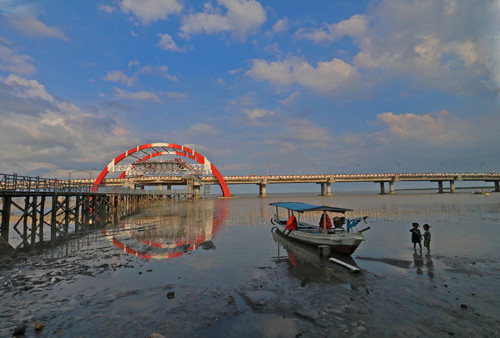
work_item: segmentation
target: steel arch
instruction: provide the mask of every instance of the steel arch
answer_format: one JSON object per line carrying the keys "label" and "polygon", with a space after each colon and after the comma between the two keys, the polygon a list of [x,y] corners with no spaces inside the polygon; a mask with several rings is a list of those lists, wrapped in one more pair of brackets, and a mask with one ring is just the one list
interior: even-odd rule
{"label": "steel arch", "polygon": [[[223,194],[223,197],[231,197],[229,189],[226,182],[218,170],[207,158],[187,147],[170,143],[149,143],[132,148],[112,160],[101,172],[94,182],[93,187],[94,192],[114,166],[127,157],[134,153],[145,149],[158,148],[172,148],[176,153],[176,155],[187,157],[197,162],[206,166],[210,166],[213,175],[217,178]],[[161,152],[157,152],[149,157],[159,156]]]}

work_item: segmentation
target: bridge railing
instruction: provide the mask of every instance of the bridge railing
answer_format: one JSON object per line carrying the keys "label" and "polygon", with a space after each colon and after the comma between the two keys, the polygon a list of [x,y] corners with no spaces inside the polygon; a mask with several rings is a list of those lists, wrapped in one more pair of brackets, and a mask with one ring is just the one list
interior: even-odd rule
{"label": "bridge railing", "polygon": [[0,191],[5,192],[90,192],[92,185],[88,183],[76,182],[69,180],[60,180],[53,178],[43,178],[38,176],[34,177],[28,176],[23,176],[15,174],[0,174]]}
{"label": "bridge railing", "polygon": [[0,174],[0,192],[8,193],[21,192],[60,193],[94,193],[117,194],[130,194],[139,195],[148,194],[152,195],[157,194],[165,195],[166,194],[174,195],[179,194],[188,194],[192,191],[176,190],[172,191],[131,189],[127,187],[100,186],[94,191],[92,182],[80,182],[73,180],[60,180],[53,178],[42,178],[38,176],[34,177],[28,176],[23,176],[15,174]]}

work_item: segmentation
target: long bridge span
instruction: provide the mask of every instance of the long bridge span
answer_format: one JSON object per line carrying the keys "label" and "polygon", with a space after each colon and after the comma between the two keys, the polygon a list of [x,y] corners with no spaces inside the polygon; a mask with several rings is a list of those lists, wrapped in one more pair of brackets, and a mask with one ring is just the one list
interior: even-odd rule
{"label": "long bridge span", "polygon": [[[381,194],[393,194],[395,190],[395,184],[399,182],[435,182],[437,186],[437,191],[441,193],[447,191],[452,192],[456,191],[455,181],[486,182],[493,183],[492,187],[495,192],[500,192],[500,173],[453,172],[455,173],[392,173],[370,174],[332,174],[310,175],[275,175],[221,176],[228,185],[257,185],[259,189],[259,197],[265,197],[267,192],[267,185],[274,184],[287,184],[314,183],[319,185],[321,195],[332,195],[332,184],[341,183],[366,182],[379,184]],[[159,190],[166,188],[169,192],[173,186],[184,185],[194,192],[199,194],[202,185],[216,185],[220,182],[219,178],[207,176],[202,177],[198,180],[183,176],[142,176],[140,177],[129,177],[104,179],[100,184],[106,186],[123,186],[135,189],[143,189],[147,186],[155,186]],[[75,180],[80,183],[84,183],[89,180]]]}
{"label": "long bridge span", "polygon": [[223,176],[215,166],[203,155],[186,146],[169,143],[149,143],[132,148],[124,152],[109,162],[93,183],[95,190],[100,186],[126,186],[133,189],[156,185],[160,191],[165,186],[169,192],[173,185],[188,185],[188,191],[192,191],[199,196],[202,185],[206,193],[212,185],[219,184],[223,197],[231,197],[228,185],[245,184],[259,185],[259,197],[266,197],[267,185],[276,184],[317,183],[321,188],[321,195],[331,195],[332,184],[339,182],[373,182],[379,184],[381,194],[385,194],[387,184],[389,193],[394,193],[395,182],[412,181],[426,181],[437,182],[439,192],[445,192],[444,184],[448,182],[450,191],[455,193],[455,181],[476,181],[493,182],[495,191],[499,192],[500,173],[413,173],[369,174],[334,174],[312,175],[261,175],[239,176]]}

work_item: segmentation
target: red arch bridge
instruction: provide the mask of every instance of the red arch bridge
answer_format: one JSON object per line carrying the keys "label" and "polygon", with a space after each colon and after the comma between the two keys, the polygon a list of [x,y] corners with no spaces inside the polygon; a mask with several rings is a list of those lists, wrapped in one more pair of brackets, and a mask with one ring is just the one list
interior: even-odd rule
{"label": "red arch bridge", "polygon": [[[414,181],[436,182],[439,193],[448,190],[455,193],[455,181],[493,182],[494,191],[499,192],[500,173],[472,173],[468,172],[438,173],[408,173],[352,174],[296,175],[261,175],[239,176],[222,176],[218,169],[207,158],[188,147],[171,143],[150,143],[131,148],[112,160],[103,170],[94,182],[93,188],[96,189],[100,186],[125,186],[134,189],[143,189],[147,186],[155,186],[161,191],[166,185],[167,193],[171,192],[172,186],[184,185],[196,195],[200,195],[202,186],[207,193],[211,185],[219,185],[223,196],[227,198],[231,196],[228,185],[235,184],[251,184],[259,186],[259,196],[265,197],[267,184],[300,183],[315,183],[321,186],[321,195],[331,195],[331,185],[340,182],[372,182],[380,185],[380,193],[394,193],[395,182]],[[88,182],[84,180],[74,180],[80,182]]]}

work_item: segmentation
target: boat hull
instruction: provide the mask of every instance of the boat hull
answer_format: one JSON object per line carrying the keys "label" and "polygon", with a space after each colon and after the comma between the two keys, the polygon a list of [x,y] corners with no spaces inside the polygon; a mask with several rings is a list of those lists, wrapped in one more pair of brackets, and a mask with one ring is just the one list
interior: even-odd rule
{"label": "boat hull", "polygon": [[313,246],[321,246],[325,245],[329,246],[331,251],[342,254],[351,255],[365,239],[362,233],[359,232],[351,233],[344,232],[340,233],[333,233],[325,234],[318,232],[314,233],[297,230],[290,231],[286,229],[286,225],[282,224],[276,224],[277,231],[288,238]]}

